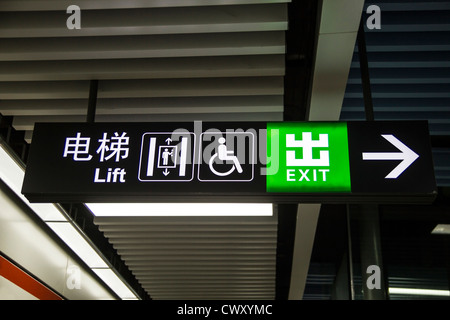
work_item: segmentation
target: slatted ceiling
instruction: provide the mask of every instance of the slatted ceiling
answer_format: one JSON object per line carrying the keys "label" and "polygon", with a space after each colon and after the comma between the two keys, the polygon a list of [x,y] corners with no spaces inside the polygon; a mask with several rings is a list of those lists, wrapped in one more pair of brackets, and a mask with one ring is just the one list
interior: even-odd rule
{"label": "slatted ceiling", "polygon": [[[231,78],[159,79],[125,80],[104,80],[99,82],[98,91],[98,98],[140,98],[169,97],[222,96],[283,95],[283,81],[282,77],[244,77],[236,78]],[[89,90],[89,81],[42,81],[38,82],[4,82],[0,84],[2,90],[0,93],[0,99],[79,99],[88,98]]]}
{"label": "slatted ceiling", "polygon": [[[12,117],[15,130],[25,131],[25,139],[30,143],[35,122],[86,122],[90,79],[100,80],[95,121],[128,122],[145,121],[278,121],[284,118],[285,32],[288,27],[287,6],[290,0],[119,0],[79,0],[75,2],[58,0],[1,0],[0,8],[0,114]],[[275,287],[277,238],[277,215],[270,217],[238,217],[234,218],[180,217],[172,218],[156,217],[142,218],[96,217],[95,222],[151,297],[157,299],[275,299]],[[81,8],[81,30],[66,29],[67,7],[73,3]]]}
{"label": "slatted ceiling", "polygon": [[[159,1],[132,2],[90,1],[77,3],[82,9],[82,30],[68,30],[65,25],[68,15],[65,10],[70,3],[46,1],[29,2],[23,1],[9,2],[4,0],[0,5],[0,36],[2,43],[0,50],[0,113],[13,116],[15,130],[26,130],[26,141],[31,142],[33,125],[37,121],[85,121],[90,79],[99,79],[98,105],[96,121],[109,121],[250,120],[259,121],[282,120],[283,114],[285,31],[287,27],[287,1],[208,1],[207,7],[203,1],[166,1],[163,6]],[[193,108],[193,99],[198,99],[202,107]]]}
{"label": "slatted ceiling", "polygon": [[[61,22],[66,20],[68,16],[64,10],[48,12],[43,22],[41,12],[18,12],[13,16],[0,12],[0,27],[5,26],[0,32],[0,36],[6,38],[61,37],[120,35],[194,33],[232,32],[274,30],[285,30],[287,25],[285,6],[274,6],[268,5],[211,6],[203,7],[156,8],[147,8],[112,10],[89,10],[83,11],[82,20],[82,28],[74,32],[66,28],[61,28]],[[266,9],[270,6],[270,11]]]}
{"label": "slatted ceiling", "polygon": [[[372,1],[366,0],[363,13],[369,5],[377,5],[381,10],[381,29],[365,30],[372,93],[375,115],[375,120],[403,120],[414,119],[429,120],[431,134],[446,136],[440,139],[443,148],[433,148],[433,159],[437,183],[439,187],[450,186],[450,152],[446,143],[450,134],[450,97],[449,93],[450,63],[450,2],[446,0],[441,1],[401,0],[382,0]],[[437,252],[429,249],[439,247],[420,237],[421,246],[399,234],[399,230],[407,230],[406,234],[430,232],[422,227],[433,220],[447,219],[438,215],[439,209],[417,207],[415,211],[408,207],[394,206],[386,211],[389,206],[383,208],[381,219],[381,227],[383,246],[383,260],[388,270],[389,286],[434,288],[437,280],[440,284],[447,284],[448,277],[435,272],[431,260],[442,258],[445,251]],[[313,255],[318,253],[318,257],[312,256],[305,293],[302,299],[330,299],[336,291],[331,276],[326,284],[327,275],[338,275],[337,270],[319,270],[329,262],[331,266],[336,267],[336,261],[341,261],[334,254],[325,252],[326,244],[322,246],[317,241],[320,236],[326,234],[329,238],[331,233],[320,229],[335,223],[325,211],[316,233],[316,244]],[[341,120],[365,120],[364,105],[358,55],[358,48],[356,45],[350,71],[348,83],[342,107]],[[356,299],[362,299],[362,278],[356,274],[352,279]],[[411,295],[407,296],[392,295],[389,299],[415,299]],[[417,253],[421,250],[427,252],[427,259]],[[341,243],[346,244],[347,234],[343,234]],[[367,21],[368,14],[362,13],[363,22]],[[411,219],[420,221],[417,225],[411,224]]]}
{"label": "slatted ceiling", "polygon": [[[126,1],[118,0],[98,0],[94,1],[90,0],[78,0],[77,3],[82,9],[90,10],[107,9],[124,9],[137,8],[184,7],[214,6],[237,5],[273,3],[271,4],[291,2],[289,0],[214,0],[216,1],[208,0],[167,0],[163,1],[159,0],[130,0]],[[65,11],[67,7],[73,3],[73,1],[63,0],[2,0],[2,6],[0,11],[58,11],[62,10]]]}
{"label": "slatted ceiling", "polygon": [[[171,250],[183,252],[193,250],[191,249],[201,250],[207,252],[218,252],[218,250],[224,249],[220,242],[225,240],[223,239],[214,244],[206,243],[189,244],[177,243],[168,244],[170,243],[162,243],[157,245],[148,243],[141,246],[134,245],[127,247],[119,244],[115,246],[119,254],[125,254],[126,252],[133,255],[136,255],[144,253],[157,252],[171,252]],[[255,249],[259,249],[270,251],[276,250],[276,246],[271,243],[265,245],[259,244],[255,245],[249,244],[235,243],[237,244],[227,244],[227,251],[235,252],[235,250],[241,253],[245,251],[246,252],[251,252],[253,253]]]}
{"label": "slatted ceiling", "polygon": [[[252,113],[244,112],[238,113],[210,113],[206,114],[202,113],[194,114],[190,113],[182,114],[147,114],[107,115],[100,115],[96,116],[96,122],[169,122],[173,121],[180,122],[186,121],[189,122],[196,121],[200,119],[203,121],[220,122],[233,121],[237,122],[244,121],[283,121],[282,113],[278,112],[254,112]],[[15,116],[13,120],[14,129],[21,131],[33,131],[35,122],[86,122],[86,116]]]}
{"label": "slatted ceiling", "polygon": [[433,159],[435,166],[435,174],[437,178],[438,185],[443,186],[450,186],[450,150],[447,148],[433,148]]}
{"label": "slatted ceiling", "polygon": [[56,38],[3,38],[0,50],[0,61],[70,60],[100,59],[149,58],[174,57],[217,56],[263,54],[284,54],[284,32],[276,31],[269,31],[262,33],[253,32],[231,33],[182,34],[170,35],[122,36],[98,37]]}
{"label": "slatted ceiling", "polygon": [[226,249],[247,250],[253,250],[258,248],[276,250],[276,246],[272,243],[270,238],[266,239],[261,238],[258,240],[252,241],[252,239],[244,239],[247,241],[242,241],[242,239],[228,239],[225,237],[219,238],[214,238],[206,244],[201,238],[190,238],[189,243],[184,243],[180,241],[162,241],[157,242],[151,241],[140,243],[132,243],[128,242],[124,243],[116,240],[115,247],[120,253],[128,252],[132,253],[141,252],[148,250],[168,250],[172,249],[183,250],[188,250],[195,249],[202,250],[223,249],[223,241],[228,241]]}
{"label": "slatted ceiling", "polygon": [[95,217],[94,222],[109,240],[143,287],[155,299],[274,299],[275,292],[277,221],[276,213],[273,217],[238,217],[231,219],[224,217],[145,217],[126,218],[120,217]]}
{"label": "slatted ceiling", "polygon": [[[450,3],[446,1],[390,1],[380,0],[375,2],[366,2],[366,7],[372,4],[378,5],[381,10],[381,29],[366,30],[366,37],[375,120],[428,120],[431,135],[450,135],[450,95],[449,91],[450,81]],[[340,120],[361,120],[365,119],[363,98],[359,67],[358,50],[356,45]],[[436,171],[438,186],[449,186],[449,170],[442,167]],[[435,149],[433,155],[435,163],[441,163],[450,161],[450,156]]]}
{"label": "slatted ceiling", "polygon": [[[376,119],[429,119],[432,133],[442,134],[442,126],[447,123],[449,102],[448,87],[450,82],[449,53],[450,24],[448,19],[450,12],[450,5],[441,1],[431,2],[412,1],[392,3],[388,1],[382,1],[373,4],[379,5],[383,13],[381,30],[366,30],[366,38],[373,96]],[[346,94],[343,106],[342,119],[360,119],[364,117],[363,111],[362,89],[360,83],[359,63],[356,46]],[[360,107],[359,111],[355,107]]]}
{"label": "slatted ceiling", "polygon": [[[400,82],[404,84],[435,84],[450,83],[450,77],[448,73],[445,69],[426,68],[422,67],[420,70],[413,68],[403,68],[401,74],[397,73],[395,68],[378,68],[371,70],[371,76],[375,77],[371,83],[375,85],[380,84],[397,84]],[[357,83],[353,78],[349,83]]]}
{"label": "slatted ceiling", "polygon": [[154,79],[223,77],[284,76],[284,55],[275,55],[225,56],[203,57],[187,57],[174,59],[168,58],[139,59],[107,60],[44,61],[26,61],[0,62],[0,81],[50,81],[99,79],[106,80],[129,79]]}
{"label": "slatted ceiling", "polygon": [[[282,96],[276,95],[271,96],[228,96],[206,97],[175,97],[153,98],[106,99],[98,99],[97,104],[97,114],[134,114],[132,113],[144,114],[196,113],[207,111],[214,113],[221,113],[225,111],[240,112],[255,112],[259,111],[268,112],[282,112]],[[43,100],[28,99],[30,100],[6,100],[0,101],[0,105],[2,109],[1,113],[6,116],[15,115],[21,116],[38,115],[48,116],[55,115],[86,115],[86,109],[87,99],[75,99],[65,100],[61,99]]]}

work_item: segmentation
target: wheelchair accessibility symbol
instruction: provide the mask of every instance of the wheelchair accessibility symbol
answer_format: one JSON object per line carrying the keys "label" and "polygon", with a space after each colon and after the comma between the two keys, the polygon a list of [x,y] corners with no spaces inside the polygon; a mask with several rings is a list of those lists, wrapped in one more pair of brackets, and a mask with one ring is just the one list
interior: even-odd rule
{"label": "wheelchair accessibility symbol", "polygon": [[209,132],[201,134],[200,149],[200,160],[198,174],[198,179],[203,182],[226,181],[241,182],[253,180],[254,170],[255,146],[255,138],[253,133],[249,132],[216,132],[210,133]]}
{"label": "wheelchair accessibility symbol", "polygon": [[[227,146],[225,145],[226,139],[222,137],[218,139],[218,143],[219,141],[218,152],[216,153],[210,158],[209,163],[209,167],[210,169],[215,175],[220,176],[227,176],[231,174],[235,169],[240,173],[244,172],[243,171],[243,170],[240,163],[238,158],[234,155],[234,151],[230,150],[232,151],[227,150]],[[223,161],[231,160],[233,163],[233,165],[229,171],[223,172],[219,172],[214,169],[214,162],[216,158]]]}

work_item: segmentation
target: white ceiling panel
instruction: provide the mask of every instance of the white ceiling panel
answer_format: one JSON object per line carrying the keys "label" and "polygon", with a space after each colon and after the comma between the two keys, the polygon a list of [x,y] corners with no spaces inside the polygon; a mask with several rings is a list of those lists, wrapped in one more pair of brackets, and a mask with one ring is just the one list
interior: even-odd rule
{"label": "white ceiling panel", "polygon": [[275,299],[276,250],[278,222],[276,214],[271,217],[236,217],[231,219],[224,217],[96,217],[95,222],[111,243],[147,292],[155,299],[185,299],[189,300],[202,299]]}

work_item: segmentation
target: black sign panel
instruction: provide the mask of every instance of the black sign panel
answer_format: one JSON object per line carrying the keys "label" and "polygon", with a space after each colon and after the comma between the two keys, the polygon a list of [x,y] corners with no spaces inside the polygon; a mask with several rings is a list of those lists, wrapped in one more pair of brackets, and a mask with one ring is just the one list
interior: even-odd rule
{"label": "black sign panel", "polygon": [[[337,123],[338,131],[331,122],[322,127],[319,123],[271,123],[259,122],[218,123],[190,122],[186,123],[42,123],[35,126],[22,192],[32,202],[229,202],[316,202],[320,203],[397,202],[429,202],[435,197],[436,191],[427,122],[359,122]],[[334,186],[344,176],[348,177],[344,189]],[[278,171],[277,176],[268,177],[274,169]],[[339,171],[341,166],[347,166],[345,173]],[[333,184],[332,189],[326,189],[327,182]],[[339,161],[342,155],[347,160]]]}
{"label": "black sign panel", "polygon": [[356,190],[360,193],[372,194],[377,193],[396,194],[405,192],[421,194],[425,189],[431,192],[436,188],[431,153],[431,147],[427,123],[422,121],[394,122],[348,122],[349,149],[351,173],[352,190]]}
{"label": "black sign panel", "polygon": [[260,129],[265,129],[265,123],[240,124],[238,130],[230,130],[235,124],[220,123],[212,124],[197,122],[172,124],[164,123],[137,123],[133,124],[113,123],[82,124],[78,123],[50,124],[36,124],[23,187],[23,192],[30,201],[43,202],[108,202],[137,201],[148,202],[171,201],[217,201],[230,202],[230,197],[243,202],[253,195],[265,195],[265,178],[259,174],[262,164],[257,160],[256,148]]}

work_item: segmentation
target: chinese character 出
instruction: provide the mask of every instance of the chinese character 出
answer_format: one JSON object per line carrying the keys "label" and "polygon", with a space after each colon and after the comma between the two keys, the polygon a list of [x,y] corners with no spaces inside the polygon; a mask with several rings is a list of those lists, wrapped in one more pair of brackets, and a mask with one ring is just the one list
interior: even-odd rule
{"label": "chinese character \u51fa", "polygon": [[312,140],[312,132],[302,132],[302,140],[295,140],[295,134],[286,134],[286,147],[299,148],[303,148],[303,159],[296,159],[295,155],[295,151],[286,151],[286,162],[287,166],[329,166],[329,152],[324,150],[320,151],[320,159],[313,159],[313,153],[312,149],[320,147],[328,147],[328,134],[319,134],[319,140]]}

